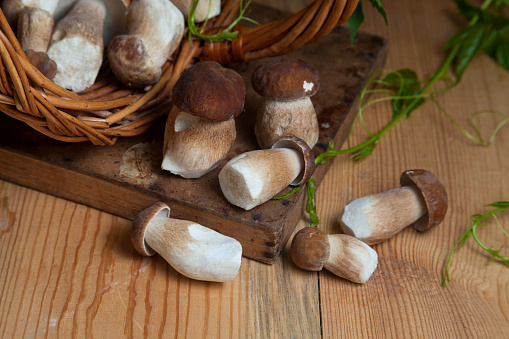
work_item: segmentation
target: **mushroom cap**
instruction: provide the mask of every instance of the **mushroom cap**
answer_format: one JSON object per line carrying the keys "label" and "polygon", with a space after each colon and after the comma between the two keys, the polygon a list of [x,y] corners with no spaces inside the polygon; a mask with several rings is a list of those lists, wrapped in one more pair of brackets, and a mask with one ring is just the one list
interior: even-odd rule
{"label": "mushroom cap", "polygon": [[133,223],[130,236],[132,244],[136,251],[143,255],[147,256],[151,256],[156,253],[145,241],[145,233],[151,221],[156,218],[170,218],[170,210],[169,206],[161,202],[156,202],[141,211],[134,220]]}
{"label": "mushroom cap", "polygon": [[281,58],[272,60],[257,67],[253,73],[251,79],[251,83],[255,91],[262,96],[274,100],[289,101],[313,96],[318,90],[320,81],[319,73],[311,66],[302,60],[294,58]]}
{"label": "mushroom cap", "polygon": [[414,228],[420,231],[426,231],[431,228],[436,226],[442,222],[445,216],[448,206],[448,200],[446,191],[444,187],[435,175],[428,171],[421,169],[416,169],[414,170],[407,170],[402,173],[400,179],[401,186],[416,185],[420,190],[424,198],[428,212],[428,213],[413,223]]}
{"label": "mushroom cap", "polygon": [[300,268],[311,271],[320,271],[323,267],[329,258],[331,250],[331,248],[328,236],[321,230],[315,227],[306,227],[297,232],[292,240],[291,249],[291,256],[294,263]]}
{"label": "mushroom cap", "polygon": [[245,85],[243,79],[238,73],[231,69],[223,67],[218,63],[213,61],[203,61],[197,63],[183,72],[173,89],[172,97],[174,105],[186,112],[213,121],[225,121],[238,116],[244,110],[245,94]]}
{"label": "mushroom cap", "polygon": [[304,184],[310,179],[314,172],[316,168],[315,163],[315,159],[312,151],[308,145],[305,141],[297,137],[283,137],[278,140],[272,145],[271,149],[282,148],[286,148],[293,149],[299,152],[303,156],[304,164],[303,169],[297,177],[290,185],[294,186],[298,186]]}

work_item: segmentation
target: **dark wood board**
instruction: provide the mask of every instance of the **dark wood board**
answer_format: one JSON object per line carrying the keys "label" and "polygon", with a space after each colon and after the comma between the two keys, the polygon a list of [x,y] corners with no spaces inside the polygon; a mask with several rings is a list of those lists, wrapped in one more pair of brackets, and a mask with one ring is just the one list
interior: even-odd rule
{"label": "dark wood board", "polygon": [[[56,196],[83,204],[132,220],[140,210],[155,201],[165,201],[171,208],[172,217],[192,220],[235,238],[242,243],[244,256],[266,263],[274,263],[303,213],[304,193],[300,192],[284,200],[272,200],[249,211],[245,211],[228,203],[220,190],[217,176],[224,163],[238,154],[258,148],[253,131],[254,117],[253,113],[259,97],[252,89],[249,82],[251,74],[255,67],[266,60],[258,60],[249,63],[230,65],[245,78],[247,91],[245,112],[236,119],[237,129],[237,139],[226,159],[213,171],[199,179],[185,179],[160,170],[162,154],[165,117],[160,119],[145,133],[139,136],[120,139],[112,146],[94,146],[90,143],[66,143],[53,140],[4,114],[0,114],[0,178]],[[314,150],[316,155],[327,149],[329,140],[333,138],[336,148],[343,144],[356,112],[355,108],[361,90],[370,76],[383,65],[387,52],[387,43],[378,37],[359,33],[353,48],[350,44],[348,29],[338,28],[323,40],[287,55],[305,60],[319,71],[321,78],[321,85],[318,92],[312,99],[316,109],[320,126],[320,139]],[[318,167],[315,177],[318,185],[329,167],[327,163]]]}

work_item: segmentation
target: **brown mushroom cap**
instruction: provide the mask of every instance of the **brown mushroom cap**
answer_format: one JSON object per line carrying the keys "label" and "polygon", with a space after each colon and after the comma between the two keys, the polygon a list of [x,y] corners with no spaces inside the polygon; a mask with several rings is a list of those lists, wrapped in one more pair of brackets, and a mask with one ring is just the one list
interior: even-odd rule
{"label": "brown mushroom cap", "polygon": [[295,234],[291,246],[291,256],[294,263],[300,268],[311,271],[320,271],[328,260],[330,255],[330,243],[327,234],[315,227],[306,227]]}
{"label": "brown mushroom cap", "polygon": [[271,149],[280,148],[286,148],[293,149],[297,151],[302,154],[304,162],[303,169],[299,175],[290,185],[294,186],[298,186],[303,184],[307,182],[311,177],[316,169],[314,156],[312,151],[309,147],[307,143],[303,140],[297,137],[283,137],[278,140],[272,145]]}
{"label": "brown mushroom cap", "polygon": [[156,253],[145,241],[145,232],[151,221],[155,218],[163,217],[164,218],[170,218],[170,210],[169,206],[161,202],[156,202],[151,205],[147,207],[139,213],[133,222],[130,238],[133,246],[140,254],[147,256],[151,256]]}
{"label": "brown mushroom cap", "polygon": [[302,60],[294,58],[278,58],[258,66],[252,74],[251,81],[254,90],[260,95],[272,100],[289,101],[313,96],[318,91],[320,82],[319,73],[311,66]]}
{"label": "brown mushroom cap", "polygon": [[431,228],[436,226],[442,222],[445,216],[448,206],[448,201],[446,191],[444,187],[435,175],[428,171],[420,169],[413,170],[407,170],[402,173],[400,179],[401,186],[415,185],[420,189],[425,201],[427,207],[428,213],[422,217],[413,224],[414,228],[420,231],[426,231]]}
{"label": "brown mushroom cap", "polygon": [[172,99],[175,106],[184,111],[202,118],[214,121],[226,121],[239,115],[244,110],[245,92],[245,85],[241,76],[231,69],[222,67],[219,63],[212,61],[203,61],[196,64],[184,71],[175,85],[173,89]]}

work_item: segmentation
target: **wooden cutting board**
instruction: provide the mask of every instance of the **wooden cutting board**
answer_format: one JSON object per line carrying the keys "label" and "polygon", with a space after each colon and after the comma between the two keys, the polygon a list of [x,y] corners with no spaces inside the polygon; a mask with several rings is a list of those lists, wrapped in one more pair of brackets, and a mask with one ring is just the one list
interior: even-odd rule
{"label": "wooden cutting board", "polygon": [[[141,209],[156,201],[162,201],[170,205],[172,217],[192,220],[241,241],[244,256],[270,264],[278,258],[296,224],[303,215],[305,196],[303,190],[286,199],[270,201],[249,211],[245,211],[228,203],[220,190],[217,176],[224,163],[240,153],[257,149],[253,130],[255,106],[259,98],[250,85],[250,77],[255,67],[266,60],[258,60],[250,63],[230,65],[246,79],[246,110],[236,119],[237,139],[227,158],[213,171],[199,179],[184,179],[160,169],[162,154],[165,117],[157,120],[147,132],[139,136],[120,139],[112,146],[94,146],[90,143],[65,143],[53,140],[37,132],[26,125],[0,113],[0,178],[132,220]],[[315,155],[326,150],[331,139],[337,149],[343,144],[355,114],[359,95],[368,78],[383,65],[387,52],[387,43],[379,37],[359,33],[354,46],[350,45],[348,29],[337,28],[323,40],[287,55],[305,60],[319,71],[321,78],[321,87],[312,100],[317,111],[320,128],[319,142],[314,148]],[[319,166],[314,177],[319,185],[331,162]]]}

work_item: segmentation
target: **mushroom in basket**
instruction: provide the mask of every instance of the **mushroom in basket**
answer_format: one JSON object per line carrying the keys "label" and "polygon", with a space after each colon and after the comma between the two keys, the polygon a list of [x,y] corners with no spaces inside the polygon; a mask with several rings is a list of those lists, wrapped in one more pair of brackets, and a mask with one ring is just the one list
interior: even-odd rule
{"label": "mushroom in basket", "polygon": [[164,140],[164,149],[162,165],[163,169],[186,178],[199,178],[215,168],[227,155],[236,137],[235,118],[243,111],[245,98],[245,85],[241,76],[233,70],[223,67],[219,63],[211,61],[204,61],[196,64],[184,71],[174,86],[172,97],[174,106],[167,119]]}

